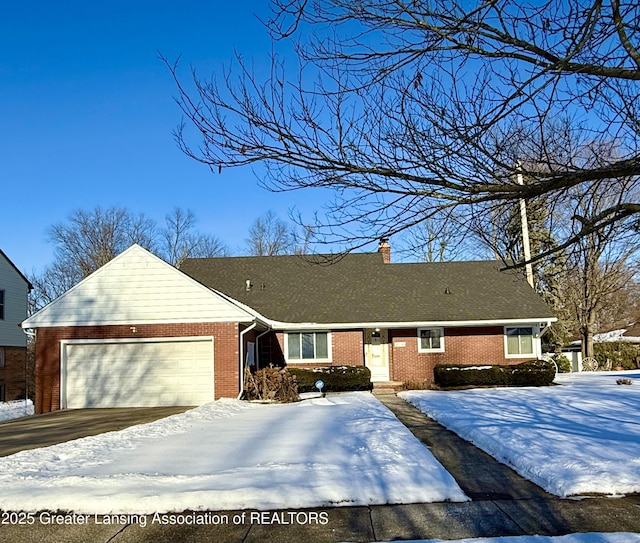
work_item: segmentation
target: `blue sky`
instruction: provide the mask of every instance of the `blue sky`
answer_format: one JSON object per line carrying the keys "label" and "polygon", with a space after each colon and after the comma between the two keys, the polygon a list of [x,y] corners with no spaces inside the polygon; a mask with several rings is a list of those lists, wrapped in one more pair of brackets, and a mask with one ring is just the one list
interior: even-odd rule
{"label": "blue sky", "polygon": [[176,93],[170,74],[157,57],[158,51],[171,60],[181,55],[182,74],[188,78],[191,64],[203,75],[219,71],[231,62],[235,50],[254,60],[257,67],[268,62],[269,39],[257,16],[267,17],[267,1],[184,1],[112,0],[108,2],[66,1],[27,1],[4,3],[0,24],[0,187],[3,204],[0,214],[0,247],[23,272],[41,271],[53,259],[53,248],[47,239],[47,227],[63,220],[75,209],[122,206],[160,221],[176,206],[194,211],[201,231],[214,234],[239,253],[252,222],[270,208],[284,219],[293,207],[309,215],[322,204],[306,193],[271,194],[258,186],[252,169],[225,170],[219,176],[181,153],[173,141],[172,131],[181,120],[181,113],[173,100]]}

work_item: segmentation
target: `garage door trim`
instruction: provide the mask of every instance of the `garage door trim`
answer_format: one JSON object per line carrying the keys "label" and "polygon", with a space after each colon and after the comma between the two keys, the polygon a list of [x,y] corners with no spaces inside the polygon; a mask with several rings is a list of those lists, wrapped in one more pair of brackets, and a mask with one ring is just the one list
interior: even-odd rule
{"label": "garage door trim", "polygon": [[[119,338],[99,339],[68,339],[60,341],[60,409],[67,409],[67,353],[66,355],[67,346],[84,344],[89,345],[94,344],[98,345],[109,344],[116,344],[147,343],[194,342],[207,341],[211,343],[212,352],[214,352],[214,336],[181,336],[179,337]],[[215,397],[215,378],[212,383],[213,387],[213,397]],[[212,372],[215,377],[215,368],[212,367]],[[212,359],[212,366],[214,363],[214,359]]]}

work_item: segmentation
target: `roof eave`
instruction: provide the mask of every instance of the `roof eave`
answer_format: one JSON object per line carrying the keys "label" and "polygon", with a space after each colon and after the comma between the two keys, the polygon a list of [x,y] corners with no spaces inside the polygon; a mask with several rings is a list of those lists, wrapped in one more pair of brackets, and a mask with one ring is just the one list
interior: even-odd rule
{"label": "roof eave", "polygon": [[268,321],[271,328],[281,330],[317,330],[321,329],[338,330],[369,328],[397,328],[462,327],[505,326],[536,323],[547,325],[557,321],[556,317],[543,316],[543,317],[508,319],[469,320],[437,321],[381,321],[359,322],[320,323],[314,322],[296,322]]}

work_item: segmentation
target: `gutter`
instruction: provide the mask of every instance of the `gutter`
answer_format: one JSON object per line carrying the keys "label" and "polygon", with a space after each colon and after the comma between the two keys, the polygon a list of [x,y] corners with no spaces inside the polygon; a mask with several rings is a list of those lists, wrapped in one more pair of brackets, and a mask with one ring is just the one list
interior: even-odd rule
{"label": "gutter", "polygon": [[545,330],[549,327],[551,323],[557,321],[556,317],[536,317],[532,318],[512,319],[499,319],[456,321],[382,321],[339,323],[316,323],[312,322],[298,323],[294,323],[271,320],[267,321],[271,328],[285,331],[290,330],[341,330],[361,328],[409,328],[432,327],[471,327],[494,326],[509,326],[523,324],[542,323],[546,323]]}

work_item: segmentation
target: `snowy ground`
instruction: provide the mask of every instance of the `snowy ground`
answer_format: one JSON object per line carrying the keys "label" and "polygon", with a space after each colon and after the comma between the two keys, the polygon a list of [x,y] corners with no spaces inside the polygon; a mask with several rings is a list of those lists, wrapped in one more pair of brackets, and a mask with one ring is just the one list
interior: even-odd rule
{"label": "snowy ground", "polygon": [[[559,496],[590,494],[616,495],[640,492],[640,371],[561,374],[556,380],[560,387],[479,389],[443,392],[429,391],[411,391],[400,393],[402,397],[445,426],[476,445],[548,491]],[[632,379],[632,386],[615,384],[618,378]]]}
{"label": "snowy ground", "polygon": [[453,479],[418,440],[370,393],[348,393],[283,405],[262,405],[230,400],[222,400],[149,424],[0,458],[0,510],[70,510],[86,513],[151,513],[160,511],[299,508],[316,506],[453,501],[467,501],[466,497]]}
{"label": "snowy ground", "polygon": [[8,420],[22,417],[29,416],[34,414],[34,408],[32,400],[17,400],[19,401],[4,402],[0,402],[0,421]]}

